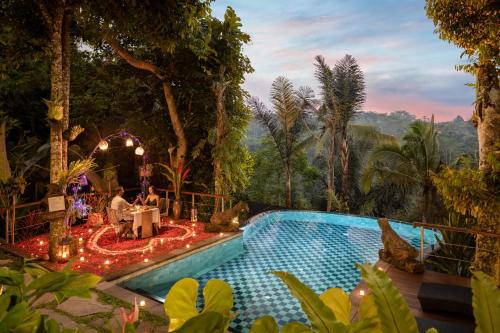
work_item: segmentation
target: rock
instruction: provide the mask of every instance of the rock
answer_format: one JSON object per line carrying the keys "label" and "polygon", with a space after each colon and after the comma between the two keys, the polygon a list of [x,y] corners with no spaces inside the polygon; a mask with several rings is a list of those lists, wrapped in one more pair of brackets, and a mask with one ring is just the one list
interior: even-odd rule
{"label": "rock", "polygon": [[248,204],[242,201],[240,201],[233,207],[221,212],[215,214],[211,216],[210,223],[213,224],[224,225],[228,225],[232,223],[233,219],[233,218],[238,217],[239,213],[243,211],[249,212],[249,208]]}
{"label": "rock", "polygon": [[79,297],[71,297],[56,307],[60,310],[65,312],[70,313],[75,316],[86,316],[98,313],[104,313],[111,312],[114,308],[110,305],[103,304],[98,301],[97,293],[92,293],[91,299],[87,299]]}
{"label": "rock", "polygon": [[418,251],[406,241],[399,236],[390,226],[388,219],[379,217],[378,222],[382,232],[382,241],[384,248],[379,251],[379,258],[406,272],[415,273],[422,273],[424,269],[423,265],[415,259],[418,255]]}
{"label": "rock", "polygon": [[233,207],[222,212],[217,213],[213,215],[210,220],[210,224],[205,226],[205,231],[210,232],[230,232],[235,231],[239,229],[239,222],[233,222],[235,218],[239,216],[240,212],[248,212],[249,208],[247,203],[240,201]]}

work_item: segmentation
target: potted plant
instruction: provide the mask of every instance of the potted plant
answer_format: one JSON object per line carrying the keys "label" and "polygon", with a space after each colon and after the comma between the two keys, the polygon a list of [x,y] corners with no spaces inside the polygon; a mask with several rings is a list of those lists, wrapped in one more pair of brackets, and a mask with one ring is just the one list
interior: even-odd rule
{"label": "potted plant", "polygon": [[87,195],[86,202],[90,209],[88,214],[87,223],[90,226],[101,226],[104,222],[104,212],[106,207],[108,203],[108,195],[99,193],[92,193],[94,194]]}
{"label": "potted plant", "polygon": [[74,205],[75,199],[75,194],[69,193],[68,189],[71,185],[75,185],[79,183],[79,177],[95,167],[93,159],[85,159],[71,162],[66,170],[60,172],[56,181],[51,187],[54,195],[65,195],[68,204],[66,212],[53,212],[54,214],[48,213],[46,219],[50,220],[49,247],[49,259],[54,262],[58,261],[57,252],[58,254],[58,245],[64,238],[66,243],[67,242],[71,244],[72,253],[68,256],[70,257],[76,254],[76,246],[69,232],[69,229],[75,218],[75,209]]}
{"label": "potted plant", "polygon": [[173,211],[174,219],[177,220],[180,218],[182,207],[181,194],[181,190],[182,186],[186,181],[187,176],[190,170],[188,167],[185,168],[183,159],[178,160],[174,160],[172,153],[173,149],[169,148],[169,154],[170,160],[168,164],[158,163],[159,166],[163,168],[166,172],[161,173],[171,182],[174,194],[175,199],[173,203]]}

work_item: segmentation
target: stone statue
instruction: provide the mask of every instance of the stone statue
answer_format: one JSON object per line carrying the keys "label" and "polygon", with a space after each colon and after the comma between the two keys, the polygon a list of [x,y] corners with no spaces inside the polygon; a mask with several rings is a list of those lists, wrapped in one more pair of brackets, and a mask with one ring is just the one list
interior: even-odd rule
{"label": "stone statue", "polygon": [[406,241],[397,234],[390,226],[388,219],[384,218],[379,218],[378,223],[381,229],[382,233],[381,237],[384,247],[383,249],[379,250],[379,258],[387,262],[404,271],[412,273],[421,273],[424,269],[423,265],[415,259],[418,255],[418,251]]}
{"label": "stone statue", "polygon": [[206,225],[205,229],[209,232],[219,232],[223,231],[230,232],[235,231],[239,229],[239,224],[238,217],[241,212],[248,212],[249,210],[248,204],[242,201],[240,201],[234,206],[222,212],[217,213],[213,215],[210,220],[210,224]]}

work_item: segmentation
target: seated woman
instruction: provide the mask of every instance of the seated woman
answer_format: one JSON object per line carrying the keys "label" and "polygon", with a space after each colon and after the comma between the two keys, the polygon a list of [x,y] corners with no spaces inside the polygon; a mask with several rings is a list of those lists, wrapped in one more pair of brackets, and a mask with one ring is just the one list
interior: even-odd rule
{"label": "seated woman", "polygon": [[148,196],[144,199],[141,198],[143,197],[138,197],[141,201],[143,205],[150,206],[159,207],[159,203],[160,199],[158,194],[157,196],[154,186],[149,186],[148,191]]}

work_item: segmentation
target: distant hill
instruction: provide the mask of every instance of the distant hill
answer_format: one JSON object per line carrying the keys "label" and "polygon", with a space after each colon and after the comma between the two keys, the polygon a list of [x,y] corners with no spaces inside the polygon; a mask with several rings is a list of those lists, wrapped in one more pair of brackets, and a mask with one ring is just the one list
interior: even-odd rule
{"label": "distant hill", "polygon": [[[440,146],[443,153],[443,158],[448,162],[465,153],[475,156],[478,150],[477,133],[475,129],[471,123],[458,116],[453,121],[436,123],[436,127],[438,131]],[[361,112],[354,118],[353,123],[373,126],[383,133],[391,135],[401,140],[407,130],[408,126],[417,119],[415,116],[405,111],[395,111],[390,114],[370,112]],[[260,145],[260,140],[268,131],[253,119],[248,127],[246,136],[244,142],[252,152],[257,150]]]}

